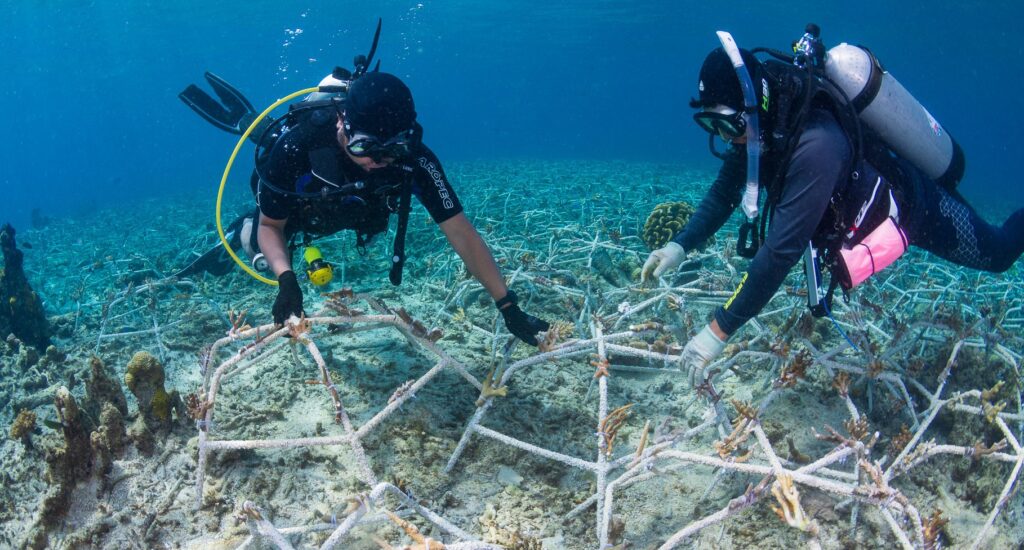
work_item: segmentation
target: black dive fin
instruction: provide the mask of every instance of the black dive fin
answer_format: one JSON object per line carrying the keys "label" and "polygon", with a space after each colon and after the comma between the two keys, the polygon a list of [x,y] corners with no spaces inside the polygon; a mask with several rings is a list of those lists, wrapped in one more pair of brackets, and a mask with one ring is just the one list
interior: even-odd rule
{"label": "black dive fin", "polygon": [[225,131],[238,135],[242,134],[254,117],[255,110],[252,105],[239,91],[219,77],[207,71],[204,76],[220,100],[220,103],[194,84],[190,85],[178,95],[180,99],[202,117],[213,125]]}
{"label": "black dive fin", "polygon": [[192,83],[188,87],[179,94],[179,98],[199,115],[211,124],[225,131],[232,133],[238,133],[235,125],[230,124],[229,117],[229,113],[218,103],[205,92]]}
{"label": "black dive fin", "polygon": [[208,71],[203,75],[228,110],[239,115],[249,112],[255,112],[255,108],[236,88],[229,84],[221,78]]}

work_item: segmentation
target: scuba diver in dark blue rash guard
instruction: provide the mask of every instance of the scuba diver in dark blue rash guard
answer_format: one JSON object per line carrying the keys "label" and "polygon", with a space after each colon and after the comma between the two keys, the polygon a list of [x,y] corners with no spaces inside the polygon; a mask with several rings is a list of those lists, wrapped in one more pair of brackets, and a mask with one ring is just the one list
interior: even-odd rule
{"label": "scuba diver in dark blue rash guard", "polygon": [[[370,62],[360,55],[354,74],[340,68],[321,82],[320,89],[345,89],[345,94],[316,93],[292,107],[288,114],[269,124],[257,119],[245,98],[220,78],[206,76],[223,106],[193,85],[182,92],[182,99],[207,120],[232,133],[242,134],[255,119],[257,129],[249,136],[257,143],[256,166],[251,183],[258,207],[255,213],[239,218],[226,229],[233,248],[244,248],[255,269],[270,270],[276,275],[279,289],[272,311],[276,324],[303,313],[303,295],[292,267],[292,250],[298,237],[305,241],[347,229],[354,231],[360,250],[375,235],[387,230],[390,213],[399,214],[390,279],[399,285],[404,261],[404,239],[412,195],[422,203],[468,269],[493,298],[511,334],[535,346],[537,333],[548,330],[550,324],[519,309],[517,295],[509,290],[486,243],[462,211],[462,205],[433,152],[423,144],[412,96],[407,86],[396,76],[375,70],[365,71]],[[220,245],[178,273],[181,277],[202,272],[220,274],[229,271],[231,262]],[[330,267],[309,247],[305,253],[310,281],[324,285],[330,278]]]}
{"label": "scuba diver in dark blue rash guard", "polygon": [[[928,114],[924,119],[929,133],[918,140],[944,136],[946,156],[929,158],[921,153],[918,164],[909,161],[919,143],[891,133],[912,126],[897,116],[892,128],[864,118],[872,98],[850,97],[835,90],[844,84],[841,64],[852,46],[842,45],[831,50],[828,71],[800,67],[801,61],[824,69],[824,55],[812,60],[761,49],[787,61],[759,61],[751,52],[736,49],[733,57],[727,45],[709,53],[699,73],[699,98],[691,101],[697,123],[711,134],[712,151],[724,160],[721,170],[687,225],[664,247],[651,253],[642,271],[642,279],[657,277],[681,264],[688,252],[702,247],[742,203],[747,217],[737,250],[753,260],[730,300],[716,310],[712,321],[686,344],[681,361],[692,382],[698,384],[707,377],[706,367],[723,351],[726,340],[766,305],[803,254],[808,278],[808,304],[815,315],[826,315],[837,284],[845,291],[887,265],[912,244],[963,267],[1003,273],[1024,253],[1024,209],[1016,210],[1000,228],[986,223],[954,190],[963,173],[963,153]],[[763,149],[750,165],[750,118],[759,118],[758,145]],[[747,212],[748,169],[752,164],[761,174],[755,179],[753,209]],[[821,288],[819,266],[830,268],[833,282],[827,291]],[[722,137],[731,147],[722,155],[714,151],[714,138]],[[745,98],[740,81],[748,74],[755,97]],[[890,75],[878,70],[876,86],[894,86]],[[763,209],[757,210],[757,184],[768,193]],[[875,89],[875,101],[890,101],[900,93],[880,93]],[[809,25],[807,38],[817,39],[817,29]],[[930,160],[931,175],[917,165]],[[852,103],[861,113],[843,107]],[[743,60],[738,70],[732,57]],[[927,112],[914,101],[916,112]],[[912,112],[910,106],[894,112]]]}

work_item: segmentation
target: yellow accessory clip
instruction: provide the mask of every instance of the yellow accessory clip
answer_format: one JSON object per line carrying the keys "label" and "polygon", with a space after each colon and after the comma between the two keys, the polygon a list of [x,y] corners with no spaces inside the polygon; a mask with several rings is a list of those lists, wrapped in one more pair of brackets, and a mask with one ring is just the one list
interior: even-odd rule
{"label": "yellow accessory clip", "polygon": [[305,248],[303,255],[305,261],[307,265],[306,272],[311,282],[317,286],[323,286],[331,282],[333,275],[333,267],[323,259],[321,252],[317,247],[310,246]]}

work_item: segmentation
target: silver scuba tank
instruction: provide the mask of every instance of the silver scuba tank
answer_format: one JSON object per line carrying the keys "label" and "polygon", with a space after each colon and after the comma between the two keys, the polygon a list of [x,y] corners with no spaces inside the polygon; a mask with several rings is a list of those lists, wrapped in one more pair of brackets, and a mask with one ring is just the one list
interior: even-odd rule
{"label": "silver scuba tank", "polygon": [[825,74],[846,93],[863,122],[881,138],[893,151],[919,168],[930,178],[950,190],[954,190],[964,174],[965,162],[963,151],[954,139],[939,123],[891,74],[884,70],[875,56],[865,48],[843,43],[830,49],[826,57]]}

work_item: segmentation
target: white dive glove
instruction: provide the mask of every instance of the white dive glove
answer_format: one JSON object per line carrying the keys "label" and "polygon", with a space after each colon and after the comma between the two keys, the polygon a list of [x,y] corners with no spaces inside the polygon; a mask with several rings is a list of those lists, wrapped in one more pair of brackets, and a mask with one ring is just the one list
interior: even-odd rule
{"label": "white dive glove", "polygon": [[725,341],[721,340],[712,330],[709,324],[687,343],[680,357],[680,368],[688,376],[691,386],[695,388],[706,380],[706,367],[723,352],[726,345]]}
{"label": "white dive glove", "polygon": [[648,277],[659,278],[668,270],[676,268],[682,263],[686,256],[684,248],[674,241],[670,241],[667,245],[650,253],[650,254],[643,266],[641,276],[641,282],[645,282]]}

